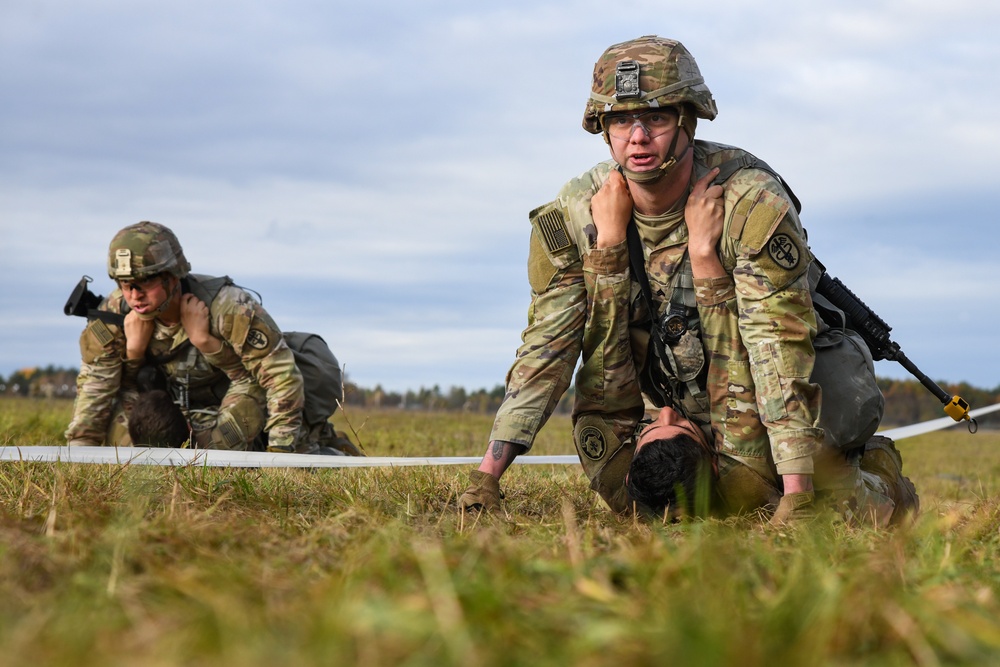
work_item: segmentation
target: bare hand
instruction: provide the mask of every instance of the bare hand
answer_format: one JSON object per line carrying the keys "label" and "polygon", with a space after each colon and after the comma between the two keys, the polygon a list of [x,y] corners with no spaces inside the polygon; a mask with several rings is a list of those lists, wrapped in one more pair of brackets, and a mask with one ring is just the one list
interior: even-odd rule
{"label": "bare hand", "polygon": [[721,185],[712,185],[712,180],[719,174],[719,168],[714,168],[695,183],[689,195],[685,209],[685,220],[688,228],[689,238],[688,245],[692,255],[704,256],[716,253],[716,246],[722,233],[724,218],[724,203],[723,198],[724,190]]}
{"label": "bare hand", "polygon": [[625,179],[618,171],[611,171],[608,179],[596,194],[591,198],[591,211],[597,231],[596,248],[605,248],[614,246],[625,240],[627,226],[631,220],[634,204]]}
{"label": "bare hand", "polygon": [[145,320],[139,317],[137,311],[131,310],[125,315],[123,327],[126,339],[126,358],[130,360],[143,359],[154,329],[154,323],[152,319]]}
{"label": "bare hand", "polygon": [[181,324],[192,344],[200,351],[205,354],[217,353],[221,348],[221,341],[213,336],[210,331],[210,317],[209,308],[199,299],[195,295],[188,293],[181,296],[180,309]]}

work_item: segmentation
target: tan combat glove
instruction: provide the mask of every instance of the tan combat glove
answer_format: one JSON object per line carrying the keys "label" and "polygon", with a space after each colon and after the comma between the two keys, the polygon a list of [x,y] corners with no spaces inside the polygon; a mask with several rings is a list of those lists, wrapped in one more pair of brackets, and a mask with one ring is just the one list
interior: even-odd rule
{"label": "tan combat glove", "polygon": [[459,508],[463,511],[485,511],[490,512],[500,508],[500,500],[504,497],[499,487],[499,481],[491,475],[474,469],[470,474],[470,485],[459,499]]}
{"label": "tan combat glove", "polygon": [[769,522],[771,527],[780,527],[802,522],[816,516],[815,493],[810,491],[782,495],[777,508]]}

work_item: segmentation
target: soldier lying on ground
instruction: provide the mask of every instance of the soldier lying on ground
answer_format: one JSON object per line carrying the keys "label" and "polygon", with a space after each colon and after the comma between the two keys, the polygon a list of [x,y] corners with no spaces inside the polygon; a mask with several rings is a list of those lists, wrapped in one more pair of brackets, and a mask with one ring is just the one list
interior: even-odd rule
{"label": "soldier lying on ground", "polygon": [[[190,274],[190,266],[174,233],[165,226],[151,222],[142,222],[122,229],[111,242],[108,257],[108,274],[119,286],[98,309],[125,315],[121,326],[93,318],[80,339],[82,359],[74,416],[65,435],[70,445],[132,445],[128,419],[141,388],[165,387],[189,424],[192,447],[206,448],[337,454],[344,445],[328,423],[329,442],[321,442],[303,425],[304,383],[293,354],[274,321],[255,298],[228,279]],[[171,414],[155,415],[155,403],[142,409],[147,422],[138,430],[151,440],[173,442],[171,431],[160,432],[159,418],[170,423]]]}
{"label": "soldier lying on ground", "polygon": [[128,430],[131,441],[136,444],[154,447],[166,447],[179,448],[191,440],[191,434],[189,424],[183,413],[166,390],[153,389],[138,394],[132,405],[128,420]]}
{"label": "soldier lying on ground", "polygon": [[[645,425],[635,438],[635,451],[626,479],[627,496],[640,507],[656,516],[694,514],[706,510],[716,514],[733,514],[776,507],[782,495],[774,466],[766,477],[738,459],[716,451],[699,427],[665,406],[654,421]],[[828,458],[817,461],[817,491],[814,497],[808,494],[796,496],[793,503],[786,503],[782,515],[770,517],[773,525],[810,517],[819,508],[832,509],[848,521],[880,526],[897,525],[914,516],[920,507],[911,481],[902,475],[902,459],[889,438],[873,435],[862,449],[846,455],[827,449]]]}

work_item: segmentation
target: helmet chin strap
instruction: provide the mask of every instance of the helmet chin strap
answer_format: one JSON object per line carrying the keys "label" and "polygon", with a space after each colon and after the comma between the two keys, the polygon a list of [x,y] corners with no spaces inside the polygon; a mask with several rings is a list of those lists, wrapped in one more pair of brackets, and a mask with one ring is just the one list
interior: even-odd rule
{"label": "helmet chin strap", "polygon": [[659,180],[672,171],[678,161],[676,157],[672,156],[656,169],[642,172],[637,172],[620,165],[623,173],[631,181],[640,184],[650,184]]}

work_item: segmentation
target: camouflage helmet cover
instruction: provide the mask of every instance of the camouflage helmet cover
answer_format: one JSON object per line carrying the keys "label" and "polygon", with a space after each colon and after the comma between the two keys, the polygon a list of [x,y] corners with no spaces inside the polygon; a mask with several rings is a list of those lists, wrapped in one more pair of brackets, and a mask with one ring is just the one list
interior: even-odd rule
{"label": "camouflage helmet cover", "polygon": [[168,272],[179,278],[187,276],[191,268],[174,233],[165,226],[154,222],[144,221],[124,228],[117,233],[109,246],[108,263],[108,276],[114,280],[141,280],[162,272]]}
{"label": "camouflage helmet cover", "polygon": [[[680,42],[651,35],[610,46],[595,64],[591,95],[586,106],[583,122],[584,129],[593,134],[601,133],[600,118],[605,113],[616,111],[629,111],[666,106],[675,106],[686,103],[693,107],[697,117],[712,120],[717,116],[718,111],[710,90],[705,84],[694,57]],[[637,88],[628,94],[629,79],[620,75],[631,63],[637,64]]]}

